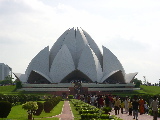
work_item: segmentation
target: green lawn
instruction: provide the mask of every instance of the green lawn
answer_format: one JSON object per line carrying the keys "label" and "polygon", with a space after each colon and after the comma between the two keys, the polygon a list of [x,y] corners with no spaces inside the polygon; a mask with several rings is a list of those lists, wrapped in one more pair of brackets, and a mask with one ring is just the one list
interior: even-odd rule
{"label": "green lawn", "polygon": [[[27,120],[28,116],[27,111],[23,109],[22,110],[22,105],[19,105],[12,107],[12,109],[10,113],[6,119],[4,119],[0,118],[0,120]],[[40,116],[34,116],[35,119],[46,120],[59,120],[59,118],[53,117],[55,118],[51,117],[57,115],[61,113],[64,102],[65,101],[60,101],[58,105],[56,106],[55,107],[50,113],[46,113],[43,111]],[[51,118],[46,118],[49,117]]]}
{"label": "green lawn", "polygon": [[140,90],[137,90],[125,92],[115,92],[112,94],[117,95],[124,97],[127,96],[132,96],[136,94],[137,96],[137,94],[142,95],[148,94],[152,95],[156,95],[160,94],[160,87],[158,86],[149,86],[141,85],[140,88]]}
{"label": "green lawn", "polygon": [[16,88],[16,86],[14,85],[11,85],[7,86],[0,86],[0,93],[3,94],[17,94],[19,92],[13,92]]}
{"label": "green lawn", "polygon": [[140,87],[142,91],[143,91],[149,94],[155,95],[160,94],[160,86],[149,86],[141,85],[141,87]]}

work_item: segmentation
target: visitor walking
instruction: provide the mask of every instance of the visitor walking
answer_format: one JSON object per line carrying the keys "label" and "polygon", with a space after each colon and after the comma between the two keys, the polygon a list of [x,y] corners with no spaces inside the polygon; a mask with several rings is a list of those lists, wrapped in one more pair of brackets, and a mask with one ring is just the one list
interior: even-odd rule
{"label": "visitor walking", "polygon": [[133,114],[134,118],[132,118],[138,120],[138,115],[139,103],[137,97],[138,96],[134,96],[133,103],[132,101]]}
{"label": "visitor walking", "polygon": [[91,105],[93,105],[94,107],[96,99],[94,95],[92,95],[91,98]]}
{"label": "visitor walking", "polygon": [[157,120],[158,114],[159,101],[158,100],[156,96],[154,96],[153,101],[152,101],[150,106],[151,106],[153,114],[153,120]]}
{"label": "visitor walking", "polygon": [[128,105],[129,111],[129,116],[132,116],[132,101],[130,99],[128,104],[130,105]]}
{"label": "visitor walking", "polygon": [[140,97],[139,104],[139,109],[140,115],[144,114],[144,99],[143,101],[142,97]]}
{"label": "visitor walking", "polygon": [[104,100],[102,95],[101,95],[98,101],[99,107],[100,108],[104,106]]}
{"label": "visitor walking", "polygon": [[109,107],[109,100],[110,102],[108,95],[106,95],[105,98],[105,103],[106,107]]}
{"label": "visitor walking", "polygon": [[127,114],[129,110],[128,105],[128,97],[126,97],[124,102],[125,106],[125,111]]}
{"label": "visitor walking", "polygon": [[120,105],[121,103],[119,97],[116,97],[114,104],[115,115],[119,114]]}
{"label": "visitor walking", "polygon": [[125,101],[121,100],[121,106],[120,104],[121,112],[123,114],[124,102]]}
{"label": "visitor walking", "polygon": [[145,114],[148,114],[149,110],[149,107],[146,101],[145,102],[144,104]]}

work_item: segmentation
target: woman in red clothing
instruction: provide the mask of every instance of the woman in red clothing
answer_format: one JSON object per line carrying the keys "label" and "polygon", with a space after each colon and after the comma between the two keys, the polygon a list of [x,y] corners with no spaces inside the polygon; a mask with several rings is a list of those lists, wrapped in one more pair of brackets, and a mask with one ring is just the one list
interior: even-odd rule
{"label": "woman in red clothing", "polygon": [[103,95],[101,95],[98,102],[99,102],[99,106],[100,108],[104,106],[104,100],[102,96]]}
{"label": "woman in red clothing", "polygon": [[144,114],[144,103],[145,101],[141,98],[140,97],[139,104],[139,109],[140,115]]}

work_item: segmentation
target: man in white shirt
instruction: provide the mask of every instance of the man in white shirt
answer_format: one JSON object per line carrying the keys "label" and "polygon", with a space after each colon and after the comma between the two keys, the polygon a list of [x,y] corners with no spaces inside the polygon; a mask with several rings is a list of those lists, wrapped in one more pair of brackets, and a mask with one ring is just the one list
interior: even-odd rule
{"label": "man in white shirt", "polygon": [[153,113],[153,120],[157,120],[158,114],[159,101],[158,100],[156,96],[155,95],[153,101],[152,101],[150,106],[151,106]]}
{"label": "man in white shirt", "polygon": [[94,95],[92,95],[91,98],[91,105],[93,105],[94,107],[96,99]]}
{"label": "man in white shirt", "polygon": [[125,111],[127,114],[129,110],[129,106],[127,105],[129,105],[128,102],[129,104],[128,98],[127,96],[124,102],[125,106]]}

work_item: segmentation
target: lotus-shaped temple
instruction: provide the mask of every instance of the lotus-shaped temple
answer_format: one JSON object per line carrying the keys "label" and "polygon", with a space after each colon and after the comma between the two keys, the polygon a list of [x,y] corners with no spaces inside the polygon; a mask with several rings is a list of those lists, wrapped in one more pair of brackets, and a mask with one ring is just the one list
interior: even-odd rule
{"label": "lotus-shaped temple", "polygon": [[25,74],[15,74],[18,79],[25,83],[43,84],[56,83],[70,83],[76,80],[78,80],[82,82],[83,83],[107,83],[111,84],[118,83],[130,83],[137,74],[137,72],[135,73],[126,74],[124,69],[122,65],[118,59],[110,50],[103,46],[103,54],[100,50],[95,42],[88,33],[81,28],[73,28],[65,31],[58,39],[54,44],[50,50],[49,51],[49,46],[40,51],[31,61],[27,68],[25,72]]}

